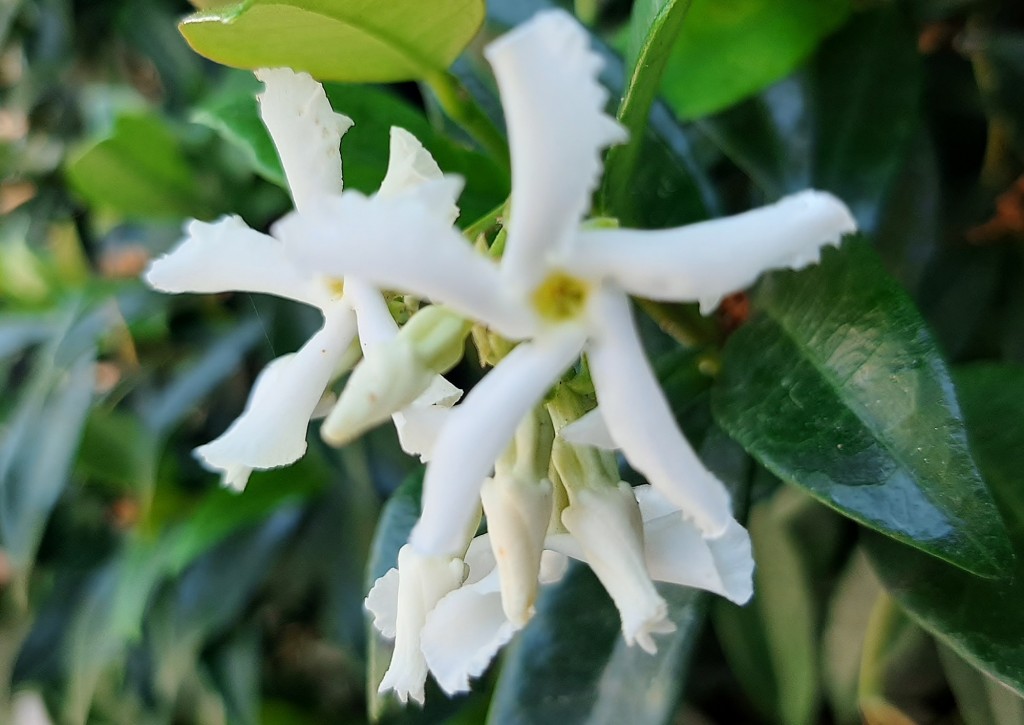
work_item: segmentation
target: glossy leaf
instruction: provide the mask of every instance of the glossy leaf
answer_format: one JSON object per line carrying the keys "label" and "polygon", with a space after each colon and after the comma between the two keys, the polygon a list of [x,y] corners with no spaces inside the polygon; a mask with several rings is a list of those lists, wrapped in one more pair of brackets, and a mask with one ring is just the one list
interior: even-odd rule
{"label": "glossy leaf", "polygon": [[920,624],[972,664],[1024,695],[1024,620],[1020,615],[1020,602],[1024,600],[1024,490],[1019,484],[1024,458],[1024,439],[1020,422],[1024,413],[1024,368],[1008,365],[979,365],[962,369],[956,378],[973,446],[1011,534],[1017,559],[1012,578],[1005,580],[982,580],[891,541],[871,536],[867,541],[869,554],[880,578],[897,600]]}
{"label": "glossy leaf", "polygon": [[241,68],[286,67],[308,72],[317,79],[351,82],[390,82],[420,78],[446,70],[479,29],[484,13],[483,0],[436,0],[427,4],[417,0],[395,0],[385,3],[372,0],[341,2],[334,0],[247,0],[235,4],[210,8],[187,17],[179,27],[189,44],[199,53],[221,64]]}
{"label": "glossy leaf", "polygon": [[991,577],[1004,574],[1011,561],[1008,539],[972,455],[948,369],[916,309],[863,240],[848,240],[841,250],[826,249],[819,265],[799,273],[783,272],[766,277],[755,299],[763,314],[739,330],[729,341],[714,398],[714,409],[719,423],[766,467],[782,479],[797,484],[828,505],[863,524],[970,571]]}
{"label": "glossy leaf", "polygon": [[123,115],[117,119],[110,136],[81,150],[69,160],[66,169],[68,180],[77,193],[90,203],[135,218],[174,218],[209,215],[207,205],[203,200],[194,175],[183,155],[177,140],[161,119],[146,115]]}
{"label": "glossy leaf", "polygon": [[488,714],[488,722],[518,724],[546,722],[573,723],[662,723],[671,718],[690,654],[707,604],[698,592],[680,587],[658,587],[669,606],[669,616],[678,626],[676,634],[657,637],[658,653],[652,657],[638,647],[627,647],[621,636],[619,614],[596,577],[583,565],[574,565],[561,583],[541,592],[534,618],[513,642],[503,660],[501,676]]}
{"label": "glossy leaf", "polygon": [[873,230],[879,206],[897,173],[919,118],[921,88],[921,60],[914,48],[913,29],[898,5],[892,4],[856,14],[843,29],[823,44],[805,71],[768,89],[763,94],[718,116],[701,120],[699,125],[770,199],[811,186],[836,192],[852,208],[862,228]]}
{"label": "glossy leaf", "polygon": [[997,680],[976,669],[948,647],[940,645],[938,649],[941,663],[957,701],[959,713],[966,725],[1013,725],[1024,721],[1024,698],[1005,687]]}
{"label": "glossy leaf", "polygon": [[672,50],[662,85],[663,94],[680,117],[690,119],[706,115],[730,105],[776,81],[795,69],[814,49],[820,40],[841,25],[849,13],[849,0],[733,0],[726,4],[712,0],[693,0],[690,16]]}

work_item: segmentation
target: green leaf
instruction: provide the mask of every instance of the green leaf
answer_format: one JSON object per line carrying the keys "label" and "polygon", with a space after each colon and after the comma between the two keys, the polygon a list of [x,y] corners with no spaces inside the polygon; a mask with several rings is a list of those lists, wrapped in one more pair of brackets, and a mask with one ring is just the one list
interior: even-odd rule
{"label": "green leaf", "polygon": [[722,374],[713,392],[714,411],[721,426],[778,477],[797,484],[828,505],[859,522],[967,570],[990,577],[1004,574],[1012,555],[996,509],[972,457],[949,371],[919,314],[896,282],[888,277],[864,240],[851,240],[841,250],[825,249],[820,265],[798,273],[786,271],[766,277],[755,299],[763,314],[739,330],[727,344]]}
{"label": "green leaf", "polygon": [[178,218],[188,216],[200,217],[209,215],[208,205],[203,201],[193,173],[182,153],[176,138],[158,117],[146,115],[122,115],[116,119],[111,135],[73,154],[66,167],[67,179],[75,191],[90,203],[135,218]]}
{"label": "green leaf", "polygon": [[376,0],[247,0],[228,6],[220,6],[188,16],[178,27],[191,46],[200,54],[222,64],[239,68],[286,67],[308,72],[317,79],[351,82],[391,82],[421,78],[446,70],[475,35],[484,17],[484,0],[392,0],[383,3]]}
{"label": "green leaf", "polygon": [[692,119],[720,110],[784,77],[808,57],[820,41],[844,22],[849,12],[849,0],[734,0],[724,3],[713,0],[694,0],[689,17],[672,50],[662,84],[663,94],[681,118]]}
{"label": "green leaf", "polygon": [[908,613],[924,627],[969,662],[1024,696],[1024,619],[1020,615],[1020,604],[1024,599],[1024,489],[1020,485],[1020,472],[1024,467],[1024,367],[1008,365],[976,365],[959,370],[955,380],[963,404],[972,445],[1010,531],[1017,559],[1011,580],[981,580],[887,539],[872,536],[867,540],[868,552],[882,581]]}
{"label": "green leaf", "polygon": [[807,550],[795,529],[796,519],[807,510],[808,498],[792,489],[780,488],[772,498],[753,507],[748,523],[756,561],[754,598],[748,606],[742,608],[724,601],[717,602],[714,611],[715,628],[728,660],[754,702],[771,718],[789,725],[809,724],[816,721],[819,697],[818,652],[818,609],[810,579]]}
{"label": "green leaf", "polygon": [[258,84],[253,82],[252,89],[235,90],[214,95],[193,112],[192,120],[213,129],[232,144],[244,152],[254,172],[270,182],[283,188],[287,188],[284,172],[272,140],[259,115],[258,106],[255,96]]}
{"label": "green leaf", "polygon": [[972,666],[948,647],[940,645],[938,650],[943,669],[956,698],[960,715],[966,725],[1013,725],[1024,721],[1024,699],[994,679]]}
{"label": "green leaf", "polygon": [[849,204],[864,229],[873,229],[879,206],[900,167],[913,132],[918,123],[922,69],[914,41],[914,31],[896,4],[887,4],[881,8],[856,14],[841,31],[824,43],[805,72],[716,117],[700,120],[699,125],[770,199],[811,186],[832,191]]}
{"label": "green leaf", "polygon": [[0,541],[17,568],[30,567],[50,513],[68,483],[72,465],[92,399],[95,380],[95,338],[98,334],[96,318],[89,317],[70,325],[35,357],[35,366],[12,411],[0,427]]}
{"label": "green leaf", "polygon": [[631,181],[644,140],[648,118],[673,45],[693,0],[641,0],[634,5],[630,22],[630,59],[631,75],[616,117],[629,133],[627,143],[609,149],[606,165],[604,184],[605,203],[617,209],[632,186]]}
{"label": "green leaf", "polygon": [[155,473],[157,450],[157,442],[150,432],[134,416],[113,410],[94,408],[90,413],[85,426],[76,467],[77,473],[124,491],[148,492],[153,484]]}
{"label": "green leaf", "polygon": [[658,638],[658,654],[651,656],[636,647],[628,647],[622,638],[619,613],[596,577],[584,565],[574,565],[559,584],[541,593],[536,614],[505,655],[500,678],[488,716],[488,722],[505,724],[557,722],[566,724],[598,722],[663,723],[671,718],[685,674],[686,663],[704,617],[705,600],[697,591],[681,587],[659,586],[669,606],[669,618],[677,624],[677,632]]}

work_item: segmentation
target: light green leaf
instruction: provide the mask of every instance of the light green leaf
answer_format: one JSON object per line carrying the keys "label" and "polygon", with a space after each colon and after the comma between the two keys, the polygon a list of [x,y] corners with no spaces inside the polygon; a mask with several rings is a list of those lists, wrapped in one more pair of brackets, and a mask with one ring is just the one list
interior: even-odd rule
{"label": "light green leaf", "polygon": [[71,156],[66,168],[69,184],[88,202],[133,218],[176,218],[189,216],[200,217],[209,216],[209,207],[203,200],[194,175],[183,155],[177,139],[158,117],[147,115],[121,115],[116,121],[110,136],[80,150]]}
{"label": "light green leaf", "polygon": [[248,0],[227,6],[219,6],[188,16],[178,27],[195,51],[221,64],[241,68],[288,67],[309,73],[317,79],[351,82],[390,82],[417,79],[445,71],[474,36],[484,18],[484,0],[388,0],[346,0]]}
{"label": "light green leaf", "polygon": [[690,16],[681,32],[670,57],[662,85],[664,95],[680,117],[691,120],[726,107],[780,79],[793,70],[813,51],[821,39],[840,26],[849,14],[849,0],[697,0],[693,0]]}

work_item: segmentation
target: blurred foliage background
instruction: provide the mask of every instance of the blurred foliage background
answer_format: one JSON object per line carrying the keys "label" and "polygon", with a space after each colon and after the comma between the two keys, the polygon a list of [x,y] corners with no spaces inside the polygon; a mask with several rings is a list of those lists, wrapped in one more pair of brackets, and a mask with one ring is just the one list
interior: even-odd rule
{"label": "blurred foliage background", "polygon": [[[369,635],[361,603],[369,578],[387,570],[417,513],[418,465],[402,455],[389,426],[340,451],[311,436],[309,453],[293,467],[255,474],[243,495],[229,493],[191,457],[190,449],[219,435],[242,409],[255,374],[270,358],[296,348],[318,324],[315,314],[283,301],[247,295],[171,297],[150,292],[137,280],[148,259],[177,241],[183,220],[235,213],[262,229],[289,208],[278,162],[255,113],[253,76],[209,63],[188,49],[175,24],[191,7],[175,0],[2,0],[0,21],[0,713],[36,692],[59,723],[202,723],[492,722],[777,723],[1024,723],[1024,703],[1004,682],[1024,692],[1023,584],[982,581],[867,533],[762,468],[715,424],[709,401],[720,343],[748,319],[750,299],[737,295],[703,325],[713,346],[681,346],[648,321],[647,344],[677,413],[709,464],[745,502],[759,564],[755,602],[743,610],[682,589],[665,590],[680,628],[652,658],[619,642],[617,613],[589,571],[579,567],[544,596],[537,617],[470,696],[451,701],[432,690],[425,710],[403,710],[373,694],[386,645]],[[917,304],[954,369],[976,453],[1019,541],[1024,394],[1024,165],[1024,6],[1012,0],[694,0],[670,53],[645,137],[607,162],[632,166],[629,186],[601,190],[627,224],[656,228],[741,210],[810,185],[835,191],[852,206],[886,269]],[[468,176],[462,219],[467,224],[503,201],[508,190],[498,164],[444,117],[429,90],[415,85],[333,86],[332,103],[357,121],[342,147],[347,186],[372,191],[384,173],[389,125],[403,125],[420,137],[445,169]],[[603,42],[614,101],[620,97],[657,0],[579,0],[573,8]],[[452,69],[485,109],[500,113],[480,50],[485,40],[549,4],[534,0],[490,1],[484,32]],[[465,387],[481,374],[470,355],[454,375]]]}

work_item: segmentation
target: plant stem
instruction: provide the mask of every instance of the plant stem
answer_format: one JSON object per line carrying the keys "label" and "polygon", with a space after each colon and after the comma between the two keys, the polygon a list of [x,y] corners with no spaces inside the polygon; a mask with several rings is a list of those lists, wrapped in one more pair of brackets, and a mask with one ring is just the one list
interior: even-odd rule
{"label": "plant stem", "polygon": [[452,73],[445,71],[430,74],[424,80],[434,93],[446,114],[468,132],[484,149],[490,153],[507,173],[510,169],[509,152],[507,143],[503,135],[487,116],[460,82]]}

